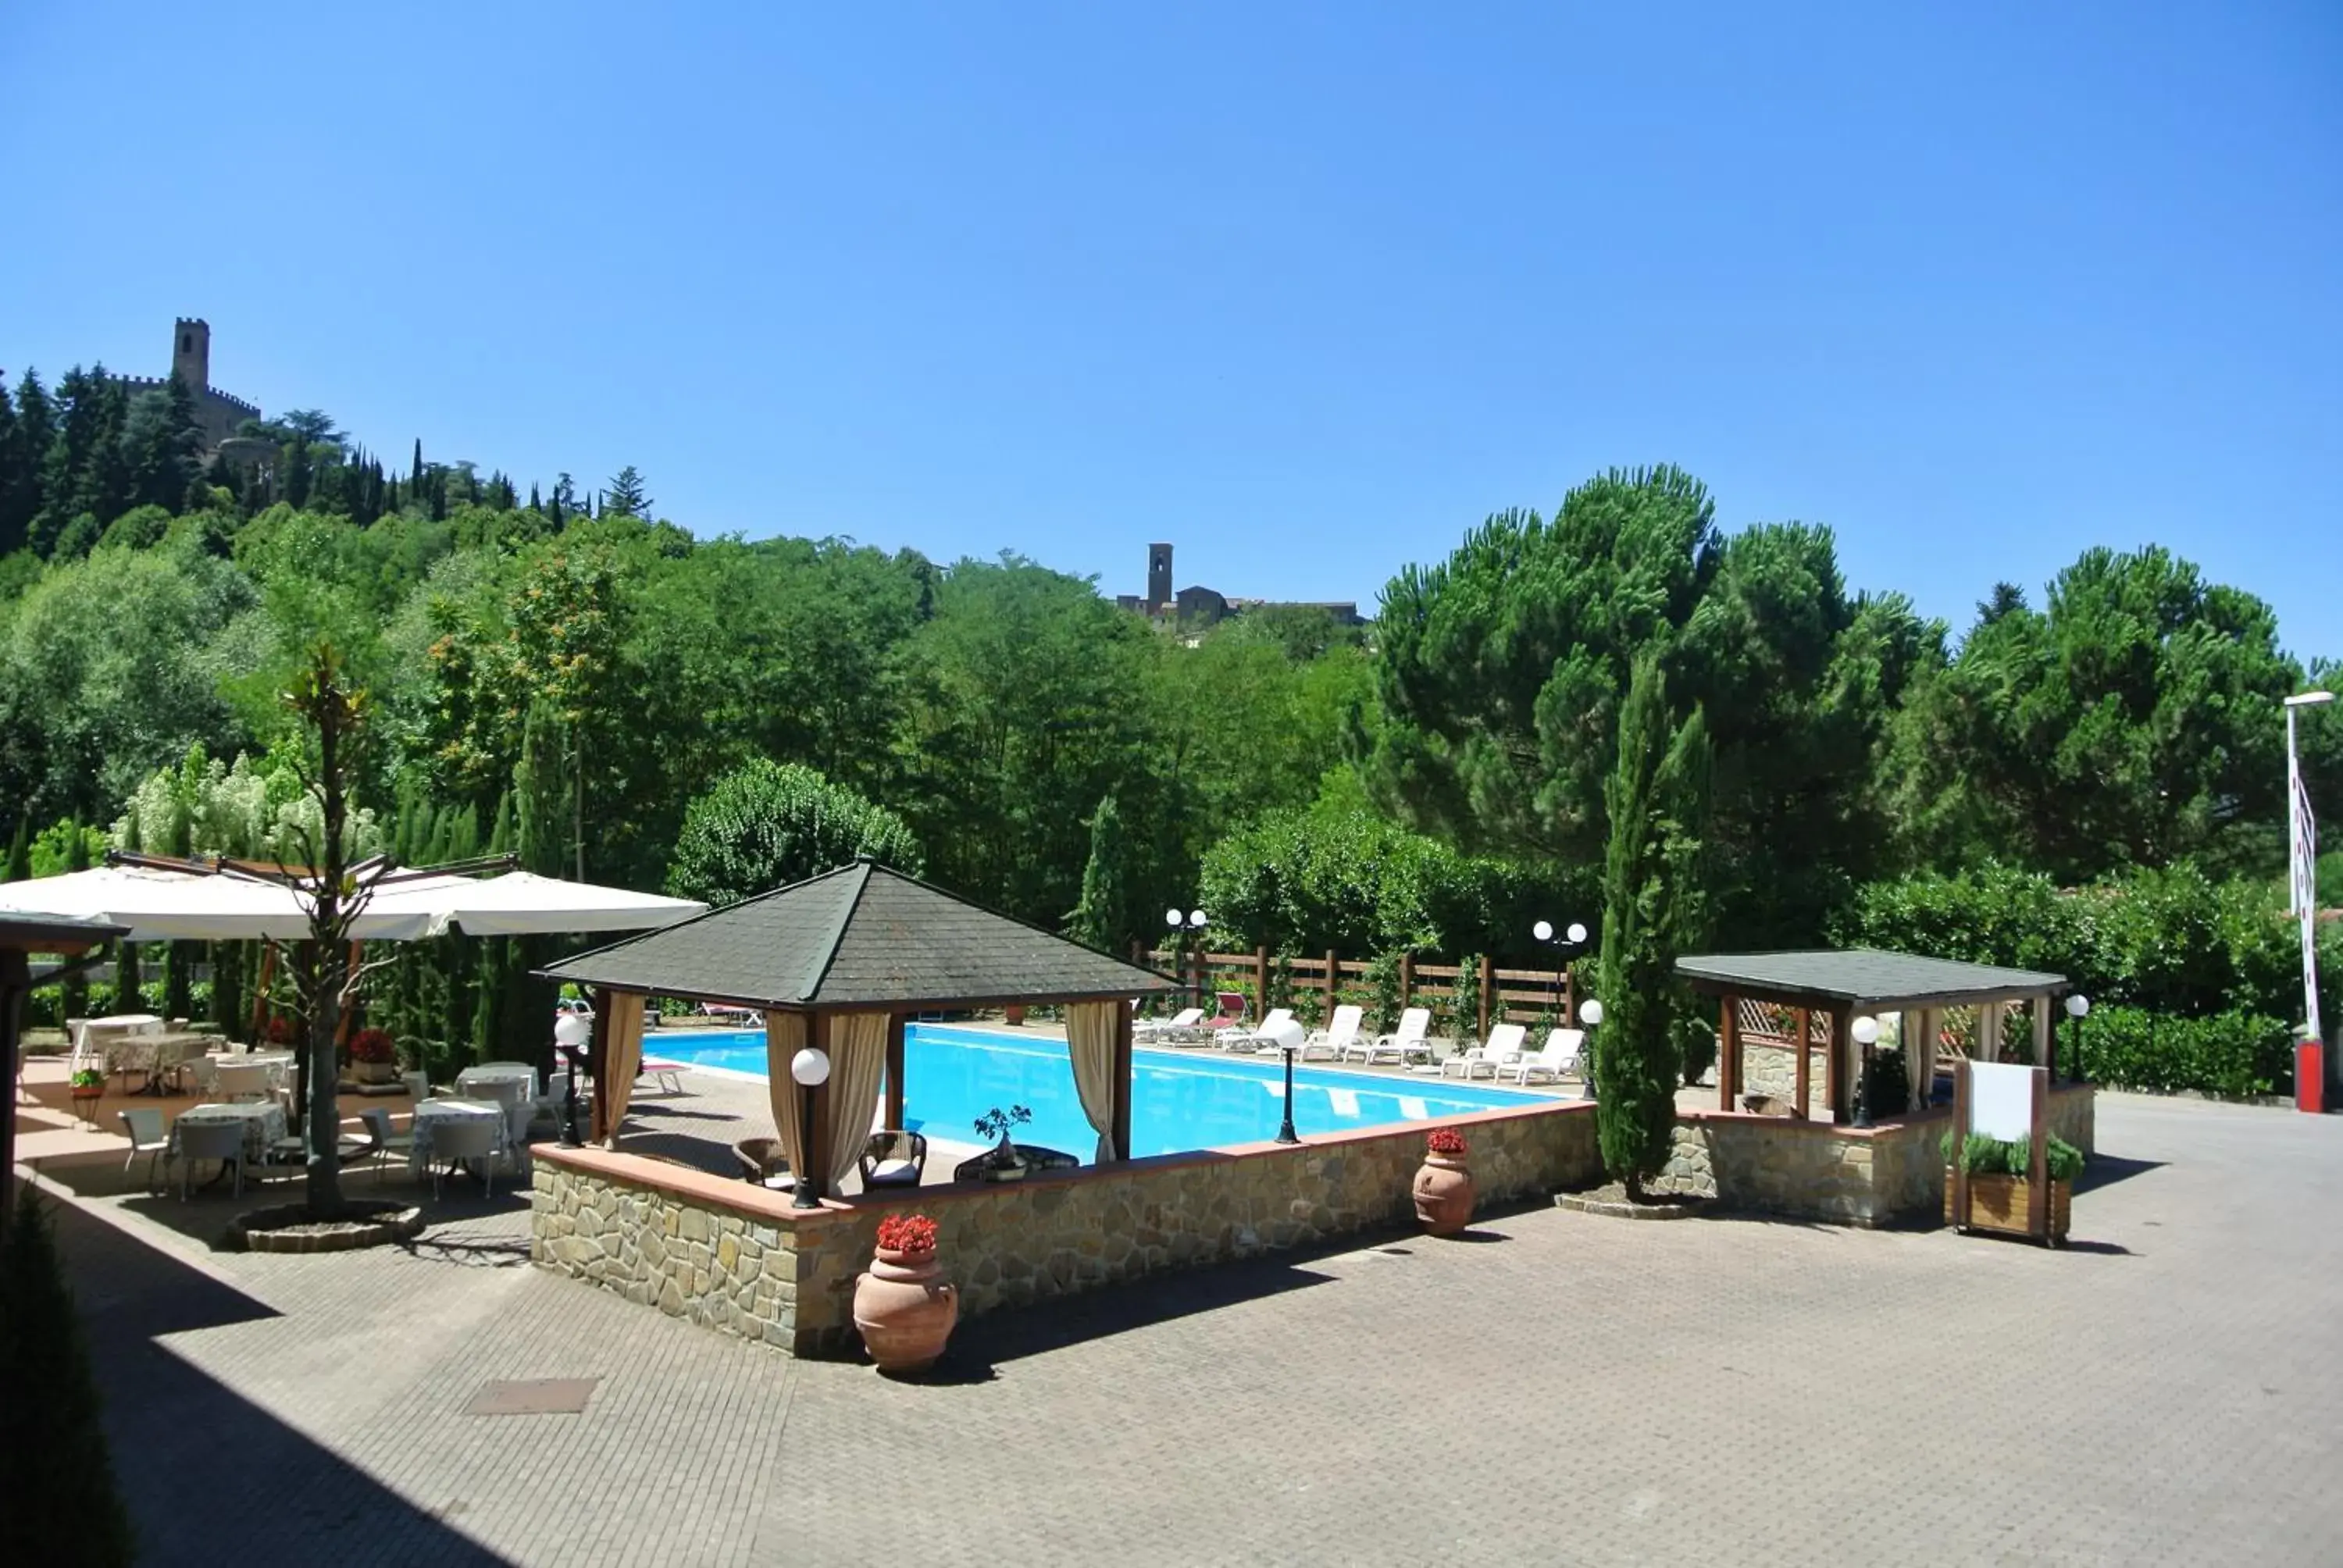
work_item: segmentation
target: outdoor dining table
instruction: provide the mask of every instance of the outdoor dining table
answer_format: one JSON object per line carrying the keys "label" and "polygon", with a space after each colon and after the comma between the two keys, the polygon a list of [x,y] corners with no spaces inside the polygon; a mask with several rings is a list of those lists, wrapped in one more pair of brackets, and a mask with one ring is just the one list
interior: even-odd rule
{"label": "outdoor dining table", "polygon": [[284,1107],[273,1101],[262,1102],[209,1103],[195,1106],[180,1113],[172,1122],[169,1137],[169,1155],[176,1160],[179,1154],[182,1127],[190,1123],[239,1123],[245,1130],[246,1159],[248,1165],[256,1166],[266,1163],[276,1143],[287,1136],[287,1123]]}
{"label": "outdoor dining table", "polygon": [[538,1095],[537,1071],[533,1065],[518,1062],[489,1062],[468,1067],[459,1071],[456,1080],[458,1089],[472,1096],[487,1098],[489,1086],[500,1083],[518,1083],[523,1086],[520,1097],[533,1101]]}
{"label": "outdoor dining table", "polygon": [[216,1092],[219,1069],[224,1066],[258,1066],[267,1068],[270,1090],[278,1091],[287,1086],[297,1054],[287,1050],[244,1052],[212,1052],[189,1060],[198,1087],[206,1092]]}
{"label": "outdoor dining table", "polygon": [[509,1159],[513,1151],[506,1108],[495,1101],[442,1097],[427,1100],[415,1106],[408,1157],[410,1169],[418,1178],[430,1171],[435,1128],[456,1120],[486,1119],[494,1122],[494,1159]]}

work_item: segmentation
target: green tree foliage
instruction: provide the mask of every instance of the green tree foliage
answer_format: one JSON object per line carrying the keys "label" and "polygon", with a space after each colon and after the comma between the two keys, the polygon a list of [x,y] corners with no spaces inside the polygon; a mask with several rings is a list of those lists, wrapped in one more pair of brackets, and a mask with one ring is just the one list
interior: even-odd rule
{"label": "green tree foliage", "polygon": [[604,494],[603,506],[604,514],[646,518],[650,517],[652,505],[643,477],[633,465],[628,464],[612,477]]}
{"label": "green tree foliage", "polygon": [[66,1280],[45,1202],[33,1183],[19,1188],[5,1251],[0,1251],[0,1409],[25,1440],[11,1443],[9,1505],[0,1512],[0,1559],[18,1563],[127,1565],[136,1559],[135,1535],[116,1481],[103,1423],[103,1409],[81,1321]]}
{"label": "green tree foliage", "polygon": [[33,875],[30,849],[29,818],[19,811],[13,832],[5,870],[5,879],[11,882],[29,879]]}
{"label": "green tree foliage", "polygon": [[1598,1135],[1605,1169],[1633,1193],[1664,1163],[1675,1115],[1674,1096],[1684,1059],[1675,1023],[1687,1010],[1674,962],[1688,940],[1697,939],[1701,916],[1700,836],[1709,785],[1710,748],[1701,711],[1674,725],[1668,706],[1666,680],[1657,653],[1647,652],[1637,660],[1621,714],[1615,766],[1605,789],[1610,838],[1605,861],[1599,990],[1605,1015],[1594,1031],[1594,1068],[1598,1103]]}
{"label": "green tree foliage", "polygon": [[917,874],[922,862],[919,846],[902,819],[803,766],[758,759],[722,777],[688,809],[667,881],[673,894],[721,906],[801,880],[867,855],[881,864]]}
{"label": "green tree foliage", "polygon": [[1106,952],[1122,953],[1141,930],[1136,890],[1130,879],[1130,849],[1122,830],[1117,801],[1111,795],[1098,804],[1091,820],[1091,847],[1082,879],[1081,900],[1068,917],[1064,930],[1068,937]]}
{"label": "green tree foliage", "polygon": [[2277,869],[2283,854],[2283,730],[2279,699],[2299,687],[2303,672],[2278,649],[2274,615],[2252,595],[2206,582],[2195,567],[2153,547],[2133,554],[2091,549],[2053,581],[2044,610],[2033,611],[2012,588],[1985,605],[1954,662],[1916,690],[1898,735],[1899,815],[1909,823],[1917,860],[1956,864],[1993,855],[2083,882],[2128,865],[2161,865],[2192,856],[2217,869]]}
{"label": "green tree foliage", "polygon": [[[1376,815],[1353,792],[1336,792],[1308,809],[1282,809],[1264,814],[1222,838],[1204,856],[1200,877],[1200,900],[1212,918],[1216,942],[1307,954],[1333,950],[1350,955],[1407,951],[1446,955],[1468,950],[1521,950],[1536,915],[1533,909],[1553,895],[1553,884],[1499,859],[1461,855],[1437,839],[1414,833]],[[1593,891],[1582,878],[1578,897]]]}
{"label": "green tree foliage", "polygon": [[1936,656],[1937,630],[1920,624],[1902,598],[1862,599],[1845,591],[1827,530],[1797,525],[1764,526],[1721,538],[1705,488],[1676,468],[1606,473],[1572,491],[1551,523],[1530,512],[1494,516],[1440,566],[1407,568],[1384,589],[1375,681],[1382,724],[1363,750],[1375,797],[1414,825],[1470,849],[1568,866],[1593,862],[1609,837],[1604,785],[1614,764],[1618,712],[1634,661],[1655,653],[1674,691],[1710,713],[1715,761],[1710,863],[1722,917],[1756,945],[1808,940],[1849,887],[1880,869],[1890,829],[1872,785],[1875,757],[1905,685]]}

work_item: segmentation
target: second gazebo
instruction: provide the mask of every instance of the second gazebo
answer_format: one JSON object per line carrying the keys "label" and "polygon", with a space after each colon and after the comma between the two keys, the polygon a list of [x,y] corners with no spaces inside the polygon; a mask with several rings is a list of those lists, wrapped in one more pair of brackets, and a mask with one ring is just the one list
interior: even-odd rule
{"label": "second gazebo", "polygon": [[[810,1176],[809,1198],[830,1191],[854,1167],[884,1094],[888,1126],[902,1125],[905,1021],[923,1013],[995,1006],[1062,1005],[1075,1082],[1104,1160],[1125,1158],[1131,1146],[1132,1003],[1139,998],[1176,989],[1172,980],[975,905],[868,859],[550,966],[542,975],[586,988],[594,995],[594,1138],[614,1149],[640,1058],[645,1000],[659,995],[747,1007],[764,1013],[772,1112],[791,1171]],[[807,1048],[822,1053],[826,1071],[809,1091],[791,1072],[792,1060]]]}

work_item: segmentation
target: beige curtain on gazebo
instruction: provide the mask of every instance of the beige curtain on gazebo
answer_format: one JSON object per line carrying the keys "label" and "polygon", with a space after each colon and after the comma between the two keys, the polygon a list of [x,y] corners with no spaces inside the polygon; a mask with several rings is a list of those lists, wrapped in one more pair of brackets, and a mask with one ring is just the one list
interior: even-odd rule
{"label": "beige curtain on gazebo", "polygon": [[641,1048],[646,999],[639,993],[606,992],[604,1005],[607,1011],[608,1051],[606,1070],[596,1089],[606,1103],[604,1148],[615,1151],[642,1055]]}
{"label": "beige curtain on gazebo", "polygon": [[1926,1108],[1933,1091],[1934,1059],[1937,1016],[1934,1010],[1906,1010],[1901,1016],[1901,1040],[1906,1058],[1909,1100],[1907,1110],[1916,1111]]}
{"label": "beige curtain on gazebo", "polygon": [[1123,1158],[1113,1141],[1115,1051],[1119,1001],[1071,1003],[1066,1011],[1066,1030],[1075,1083],[1087,1118],[1099,1134],[1097,1162],[1104,1163]]}
{"label": "beige curtain on gazebo", "polygon": [[830,1023],[830,1162],[824,1191],[836,1192],[846,1176],[856,1170],[874,1125],[885,1071],[890,1014],[880,1012],[836,1015]]}
{"label": "beige curtain on gazebo", "polygon": [[789,1071],[791,1059],[807,1043],[807,1014],[775,1010],[765,1013],[768,1050],[769,1097],[777,1131],[792,1175],[805,1169],[806,1152],[802,1147],[803,1111],[799,1097],[803,1092]]}

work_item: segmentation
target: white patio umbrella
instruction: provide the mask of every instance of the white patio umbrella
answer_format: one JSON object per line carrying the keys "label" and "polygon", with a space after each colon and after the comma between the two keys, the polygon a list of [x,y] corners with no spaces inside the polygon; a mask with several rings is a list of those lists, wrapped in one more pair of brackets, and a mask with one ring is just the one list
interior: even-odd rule
{"label": "white patio umbrella", "polygon": [[514,871],[489,878],[443,877],[387,885],[377,893],[367,913],[390,918],[422,915],[428,919],[432,936],[455,929],[474,937],[629,930],[665,927],[705,912],[707,905],[698,901]]}
{"label": "white patio umbrella", "polygon": [[[0,911],[97,919],[129,928],[133,941],[305,940],[310,932],[305,902],[287,886],[231,874],[197,874],[117,865],[0,885]],[[361,913],[351,934],[357,940],[410,940],[432,935],[428,912],[370,907]]]}

